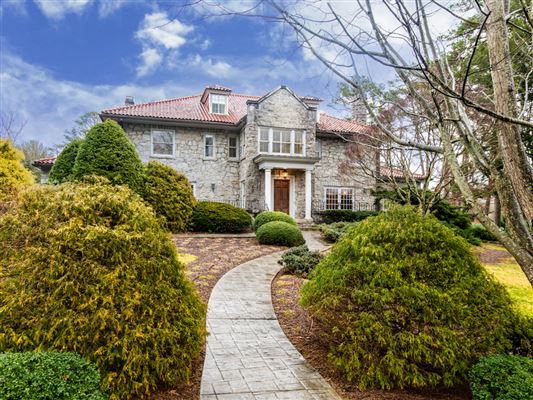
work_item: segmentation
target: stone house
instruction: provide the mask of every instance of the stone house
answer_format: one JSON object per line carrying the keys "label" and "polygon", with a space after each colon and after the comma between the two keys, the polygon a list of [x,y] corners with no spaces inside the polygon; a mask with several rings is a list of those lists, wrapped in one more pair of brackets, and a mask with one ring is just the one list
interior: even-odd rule
{"label": "stone house", "polygon": [[375,179],[357,170],[346,171],[343,165],[349,164],[348,139],[355,136],[368,137],[374,134],[373,128],[360,122],[337,118],[317,111],[321,100],[315,97],[299,96],[287,87],[281,86],[261,97],[233,93],[231,89],[219,86],[208,86],[201,94],[135,105],[131,97],[126,98],[125,105],[101,111],[102,120],[113,119],[121,125],[136,147],[143,162],[156,160],[169,165],[188,176],[197,199],[225,202],[256,212],[267,209],[283,211],[298,219],[310,220],[319,211],[326,209],[374,209],[374,200],[371,193],[376,184]]}

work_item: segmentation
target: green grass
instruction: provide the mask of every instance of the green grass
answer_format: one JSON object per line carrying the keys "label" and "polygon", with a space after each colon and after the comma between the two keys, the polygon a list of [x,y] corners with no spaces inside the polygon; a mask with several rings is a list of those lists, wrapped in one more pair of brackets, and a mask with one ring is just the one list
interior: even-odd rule
{"label": "green grass", "polygon": [[[506,287],[513,301],[516,308],[524,315],[529,317],[533,317],[533,289],[525,275],[519,266],[512,257],[501,259],[498,263],[483,264],[486,269],[500,282]],[[485,249],[506,251],[503,247],[493,244],[486,244],[482,246]]]}

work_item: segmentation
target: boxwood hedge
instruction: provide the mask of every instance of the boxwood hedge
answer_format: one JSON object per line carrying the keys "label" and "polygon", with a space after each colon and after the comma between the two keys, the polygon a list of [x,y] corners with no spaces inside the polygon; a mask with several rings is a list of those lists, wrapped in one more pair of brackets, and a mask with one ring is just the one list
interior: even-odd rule
{"label": "boxwood hedge", "polygon": [[292,225],[297,225],[295,220],[290,216],[284,212],[274,211],[263,211],[256,216],[253,225],[255,231],[261,226],[266,223],[273,221],[281,221],[286,222]]}
{"label": "boxwood hedge", "polygon": [[301,245],[305,243],[302,233],[298,227],[289,223],[282,221],[272,221],[260,226],[256,233],[256,237],[261,244],[279,245],[292,247]]}
{"label": "boxwood hedge", "polygon": [[201,232],[224,233],[238,233],[246,231],[250,229],[252,222],[251,216],[244,210],[225,203],[215,202],[203,201],[197,203],[193,211],[192,222],[192,227],[194,231]]}

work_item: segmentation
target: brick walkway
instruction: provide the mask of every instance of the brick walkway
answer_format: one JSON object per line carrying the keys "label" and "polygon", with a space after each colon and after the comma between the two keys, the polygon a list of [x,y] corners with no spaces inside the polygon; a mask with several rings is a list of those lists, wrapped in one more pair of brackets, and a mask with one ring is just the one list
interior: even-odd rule
{"label": "brick walkway", "polygon": [[[207,327],[210,334],[207,340],[207,351],[201,385],[201,400],[209,400],[288,399],[292,400],[307,399],[339,399],[331,387],[317,372],[312,369],[285,336],[276,318],[271,301],[271,282],[281,266],[276,263],[281,253],[274,253],[245,263],[235,268],[222,277],[215,287],[210,298],[207,319]],[[309,247],[313,249],[321,249],[326,247],[314,239],[314,233],[305,232]]]}

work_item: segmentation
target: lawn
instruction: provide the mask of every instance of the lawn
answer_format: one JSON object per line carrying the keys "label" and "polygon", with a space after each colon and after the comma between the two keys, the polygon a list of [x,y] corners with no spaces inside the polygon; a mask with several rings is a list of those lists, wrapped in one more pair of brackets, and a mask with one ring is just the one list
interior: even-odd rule
{"label": "lawn", "polygon": [[517,263],[505,249],[500,244],[487,244],[487,243],[476,249],[476,252],[485,268],[500,282],[506,287],[517,309],[524,315],[529,317],[533,317],[533,289],[525,275]]}

